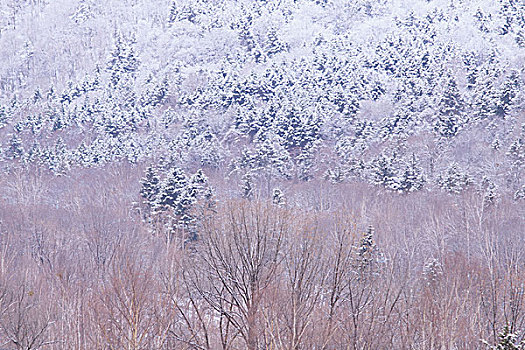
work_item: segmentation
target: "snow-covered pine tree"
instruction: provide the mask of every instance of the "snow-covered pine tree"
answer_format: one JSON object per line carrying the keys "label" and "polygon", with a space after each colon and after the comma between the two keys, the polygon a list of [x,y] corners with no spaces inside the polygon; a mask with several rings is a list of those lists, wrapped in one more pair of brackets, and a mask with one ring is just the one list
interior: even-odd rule
{"label": "snow-covered pine tree", "polygon": [[498,202],[501,197],[501,195],[498,190],[498,187],[492,180],[485,176],[481,182],[481,186],[480,191],[483,196],[483,203],[485,207],[488,207],[494,205]]}
{"label": "snow-covered pine tree", "polygon": [[168,80],[165,78],[159,81],[155,80],[151,76],[146,83],[145,90],[140,98],[140,102],[141,106],[150,106],[154,107],[162,103],[166,97],[168,92],[169,86]]}
{"label": "snow-covered pine tree", "polygon": [[418,165],[418,160],[414,152],[407,162],[406,160],[400,178],[400,182],[398,190],[400,192],[407,193],[417,191],[422,189],[426,181],[423,172],[422,168]]}
{"label": "snow-covered pine tree", "polygon": [[267,35],[264,45],[265,52],[268,57],[272,57],[279,53],[284,52],[288,50],[287,44],[280,39],[277,30],[274,28],[270,28]]}
{"label": "snow-covered pine tree", "polygon": [[121,32],[117,30],[114,35],[114,46],[109,57],[106,68],[109,73],[112,86],[115,87],[124,76],[133,75],[137,70],[140,63],[135,51],[135,40],[133,34],[127,39]]}
{"label": "snow-covered pine tree", "polygon": [[87,145],[85,141],[82,141],[78,147],[73,151],[72,152],[72,156],[73,164],[82,167],[88,168],[92,166],[93,165],[92,161],[91,148]]}
{"label": "snow-covered pine tree", "polygon": [[440,262],[437,259],[433,258],[434,259],[430,259],[427,263],[426,262],[423,268],[423,274],[424,278],[426,281],[427,285],[434,287],[440,277],[443,273],[442,266]]}
{"label": "snow-covered pine tree", "polygon": [[199,169],[190,177],[187,191],[189,196],[196,199],[197,198],[203,193],[208,182],[208,179],[202,170],[203,169]]}
{"label": "snow-covered pine tree", "polygon": [[481,32],[485,33],[489,33],[491,30],[493,26],[492,22],[492,17],[489,13],[488,15],[484,13],[484,11],[480,8],[478,8],[474,16],[474,17],[476,21],[477,27]]}
{"label": "snow-covered pine tree", "polygon": [[487,347],[488,350],[525,350],[525,340],[519,341],[520,335],[519,333],[511,331],[511,327],[507,324],[502,328],[504,329],[498,334],[497,342],[495,345],[491,345],[486,341],[482,341]]}
{"label": "snow-covered pine tree", "polygon": [[11,159],[20,159],[24,153],[24,148],[22,142],[22,140],[19,134],[19,133],[14,132],[11,136],[8,142],[7,147],[5,154],[6,158]]}
{"label": "snow-covered pine tree", "polygon": [[522,185],[514,194],[514,199],[517,200],[525,200],[525,185]]}
{"label": "snow-covered pine tree", "polygon": [[476,70],[472,91],[472,107],[476,113],[476,117],[481,120],[488,119],[490,120],[497,112],[499,103],[499,93],[496,84],[498,80],[500,71],[498,68],[498,63],[496,62],[496,58],[492,58],[493,54],[483,65]]}
{"label": "snow-covered pine tree", "polygon": [[358,276],[358,280],[363,282],[377,274],[377,273],[380,268],[380,264],[383,260],[383,257],[376,244],[374,238],[374,228],[371,224],[364,233],[363,232],[358,243],[355,247],[354,267],[354,271]]}
{"label": "snow-covered pine tree", "polygon": [[278,188],[274,188],[273,190],[272,197],[272,203],[275,205],[280,206],[284,206],[286,202],[285,203],[284,195],[283,191]]}
{"label": "snow-covered pine tree", "polygon": [[36,163],[40,161],[41,159],[42,153],[42,149],[39,143],[35,140],[32,145],[29,149],[24,155],[22,161],[27,164],[30,163]]}
{"label": "snow-covered pine tree", "polygon": [[458,164],[454,163],[449,166],[447,170],[438,177],[438,184],[441,189],[447,192],[452,194],[456,194],[460,193],[469,187],[473,182],[468,174],[461,170]]}
{"label": "snow-covered pine tree", "polygon": [[149,166],[146,170],[145,176],[141,180],[141,185],[140,194],[143,199],[143,202],[150,208],[154,206],[157,196],[160,190],[160,177],[158,173],[158,169],[153,166]]}
{"label": "snow-covered pine tree", "polygon": [[182,214],[183,209],[180,201],[188,184],[188,178],[183,169],[176,167],[170,168],[167,175],[161,183],[159,187],[159,192],[156,198],[154,208],[157,213],[173,208],[177,209],[175,214]]}
{"label": "snow-covered pine tree", "polygon": [[256,39],[252,31],[252,23],[251,16],[248,16],[245,20],[241,22],[238,31],[238,36],[241,46],[244,50],[249,59],[257,63],[263,63],[266,59],[266,55],[263,51]]}
{"label": "snow-covered pine tree", "polygon": [[434,123],[434,129],[438,135],[449,138],[456,136],[460,129],[464,124],[464,102],[458,88],[454,77],[450,76],[444,91],[438,103],[438,114]]}
{"label": "snow-covered pine tree", "polygon": [[71,161],[70,157],[70,153],[64,140],[60,136],[56,141],[52,149],[50,149],[50,156],[48,160],[48,165],[53,174],[58,175],[65,175],[70,168]]}
{"label": "snow-covered pine tree", "polygon": [[252,175],[249,173],[247,173],[242,176],[241,183],[241,197],[249,200],[253,198],[255,194],[255,184],[254,184]]}
{"label": "snow-covered pine tree", "polygon": [[523,179],[523,175],[522,175],[525,170],[525,124],[522,124],[520,132],[514,140],[512,140],[507,152],[506,151],[506,155],[510,160],[512,180],[511,181],[514,185],[521,184],[521,180]]}
{"label": "snow-covered pine tree", "polygon": [[341,167],[335,167],[335,168],[327,170],[324,175],[325,180],[329,181],[333,184],[341,183],[345,180],[346,176],[345,173]]}
{"label": "snow-covered pine tree", "polygon": [[8,111],[6,106],[4,106],[0,105],[0,129],[4,127],[8,124],[10,118],[9,117]]}
{"label": "snow-covered pine tree", "polygon": [[496,114],[501,117],[507,117],[511,114],[512,108],[516,102],[516,98],[521,87],[521,82],[518,70],[512,70],[505,80],[500,89],[499,94],[499,98],[497,102],[496,110]]}
{"label": "snow-covered pine tree", "polygon": [[169,23],[172,23],[180,21],[187,21],[195,24],[197,19],[197,13],[193,7],[191,1],[189,2],[177,1],[173,1],[170,8],[168,20]]}
{"label": "snow-covered pine tree", "polygon": [[392,157],[385,154],[380,154],[371,161],[368,166],[369,177],[372,184],[381,186],[389,190],[394,191],[398,191],[400,186],[397,172],[397,168],[394,163],[395,153]]}

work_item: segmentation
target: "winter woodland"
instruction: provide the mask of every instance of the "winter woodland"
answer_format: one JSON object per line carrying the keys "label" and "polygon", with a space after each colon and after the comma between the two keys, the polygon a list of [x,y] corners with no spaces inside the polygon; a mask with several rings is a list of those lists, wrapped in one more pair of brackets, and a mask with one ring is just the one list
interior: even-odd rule
{"label": "winter woodland", "polygon": [[525,349],[525,2],[518,0],[0,0],[0,349],[249,349]]}

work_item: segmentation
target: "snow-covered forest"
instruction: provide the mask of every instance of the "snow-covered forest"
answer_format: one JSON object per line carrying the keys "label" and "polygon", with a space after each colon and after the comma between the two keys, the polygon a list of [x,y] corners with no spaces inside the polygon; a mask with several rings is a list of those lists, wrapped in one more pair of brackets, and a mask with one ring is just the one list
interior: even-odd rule
{"label": "snow-covered forest", "polygon": [[0,348],[18,349],[523,349],[525,336],[525,1],[513,0],[0,0]]}

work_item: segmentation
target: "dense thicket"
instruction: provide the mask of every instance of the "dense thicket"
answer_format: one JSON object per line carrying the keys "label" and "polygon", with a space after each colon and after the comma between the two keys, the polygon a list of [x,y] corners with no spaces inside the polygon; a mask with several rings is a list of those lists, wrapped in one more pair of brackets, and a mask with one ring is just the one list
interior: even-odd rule
{"label": "dense thicket", "polygon": [[75,0],[2,0],[0,6],[0,343],[19,349],[222,348],[355,348],[477,348],[482,342],[520,343],[523,325],[523,240],[525,236],[525,4],[515,0],[314,1],[140,0],[113,1]]}

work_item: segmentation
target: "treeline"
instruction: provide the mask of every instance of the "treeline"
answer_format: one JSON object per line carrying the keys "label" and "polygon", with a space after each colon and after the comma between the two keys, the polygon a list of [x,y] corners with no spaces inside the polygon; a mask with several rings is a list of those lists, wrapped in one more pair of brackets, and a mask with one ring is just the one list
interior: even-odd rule
{"label": "treeline", "polygon": [[295,190],[303,194],[303,203],[268,202],[256,199],[215,199],[211,205],[194,205],[192,236],[185,231],[186,225],[168,226],[145,220],[137,184],[136,171],[127,165],[114,166],[98,171],[81,172],[68,178],[34,173],[1,180],[4,187],[12,189],[1,199],[0,228],[0,342],[7,349],[434,349],[464,349],[483,348],[482,339],[493,345],[504,338],[518,344],[525,326],[523,252],[524,207],[508,199],[489,206],[478,191],[467,191],[455,197],[417,193],[404,197],[360,184],[318,184]]}
{"label": "treeline", "polygon": [[[271,198],[273,187],[283,188],[290,182],[324,179],[333,182],[362,182],[403,194],[425,190],[459,193],[469,187],[486,190],[489,197],[525,198],[525,158],[523,32],[524,5],[516,1],[418,1],[408,4],[401,1],[252,1],[133,1],[125,9],[119,1],[109,1],[103,6],[91,0],[72,1],[67,4],[10,0],[0,11],[7,14],[0,26],[0,47],[5,49],[0,58],[0,171],[8,173],[14,168],[40,167],[64,177],[80,168],[98,168],[114,162],[149,163],[162,167],[170,163],[190,172],[202,167],[205,173],[220,171],[231,180],[232,188],[251,186]],[[63,38],[48,44],[46,38]]]}

